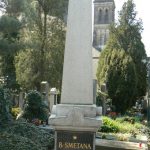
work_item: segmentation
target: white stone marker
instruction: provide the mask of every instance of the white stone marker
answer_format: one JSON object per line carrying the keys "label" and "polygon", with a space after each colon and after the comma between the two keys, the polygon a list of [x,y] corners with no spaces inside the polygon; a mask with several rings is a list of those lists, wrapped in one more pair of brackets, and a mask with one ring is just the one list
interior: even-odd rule
{"label": "white stone marker", "polygon": [[70,0],[69,3],[68,16],[67,29],[65,53],[64,63],[63,74],[62,90],[61,103],[64,104],[93,104],[93,90],[92,69],[92,0]]}
{"label": "white stone marker", "polygon": [[54,105],[49,119],[49,123],[55,130],[55,150],[66,149],[70,150],[75,149],[86,149],[95,150],[95,133],[102,123],[101,116],[102,112],[101,108],[97,108],[93,103],[93,90],[92,67],[92,0],[69,0],[68,22],[67,29],[66,43],[65,52],[63,74],[62,92],[61,99],[61,104]]}

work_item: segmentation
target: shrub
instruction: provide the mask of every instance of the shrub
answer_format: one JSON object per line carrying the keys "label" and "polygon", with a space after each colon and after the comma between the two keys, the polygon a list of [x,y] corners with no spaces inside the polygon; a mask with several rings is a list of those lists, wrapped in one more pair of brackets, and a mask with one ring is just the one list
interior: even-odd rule
{"label": "shrub", "polygon": [[10,109],[11,111],[11,105],[10,94],[9,90],[2,87],[0,87],[0,123],[3,122],[3,123],[9,121],[11,118]]}
{"label": "shrub", "polygon": [[103,132],[109,133],[107,132],[115,133],[119,131],[119,129],[118,125],[116,121],[111,119],[107,117],[103,117],[103,125],[101,127],[100,131]]}
{"label": "shrub", "polygon": [[30,91],[27,95],[25,103],[25,107],[23,113],[23,117],[31,122],[34,119],[38,119],[44,121],[46,121],[48,118],[48,108],[44,102],[42,101],[42,97],[40,93],[37,91]]}
{"label": "shrub", "polygon": [[101,126],[101,132],[111,133],[115,133],[118,132],[118,128],[113,126],[112,126],[105,125]]}
{"label": "shrub", "polygon": [[110,118],[106,117],[103,117],[103,124],[100,129],[99,131],[101,132],[112,133],[129,133],[133,134],[140,133],[142,128],[144,128],[144,126],[143,125],[138,123],[132,124],[131,123],[127,121],[123,121],[124,119],[122,118],[114,120]]}

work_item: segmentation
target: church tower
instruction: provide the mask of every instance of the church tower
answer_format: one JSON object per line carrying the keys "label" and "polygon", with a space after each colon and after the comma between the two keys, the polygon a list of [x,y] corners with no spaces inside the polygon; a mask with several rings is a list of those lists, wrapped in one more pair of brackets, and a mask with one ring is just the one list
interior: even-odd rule
{"label": "church tower", "polygon": [[115,14],[115,5],[114,0],[94,0],[94,23],[93,40],[93,51],[92,49],[93,57],[93,75],[94,79],[96,79],[96,75],[98,62],[99,58],[100,52],[104,47],[109,37],[109,25],[114,22]]}
{"label": "church tower", "polygon": [[94,3],[94,24],[93,47],[100,51],[101,51],[101,50],[104,46],[105,45],[107,40],[109,36],[109,26],[113,21],[114,23],[115,6],[114,0],[95,0]]}

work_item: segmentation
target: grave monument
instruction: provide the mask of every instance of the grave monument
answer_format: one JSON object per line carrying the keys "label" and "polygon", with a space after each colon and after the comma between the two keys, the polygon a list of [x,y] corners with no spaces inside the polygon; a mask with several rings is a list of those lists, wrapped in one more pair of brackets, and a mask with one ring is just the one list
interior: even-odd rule
{"label": "grave monument", "polygon": [[62,86],[61,103],[53,106],[51,115],[49,119],[49,124],[54,127],[55,131],[55,150],[95,150],[95,134],[97,130],[100,126],[102,122],[100,116],[102,111],[100,107],[98,108],[93,102],[93,90],[92,67],[92,0],[69,0],[68,16],[67,27],[67,31],[65,49],[63,76]]}

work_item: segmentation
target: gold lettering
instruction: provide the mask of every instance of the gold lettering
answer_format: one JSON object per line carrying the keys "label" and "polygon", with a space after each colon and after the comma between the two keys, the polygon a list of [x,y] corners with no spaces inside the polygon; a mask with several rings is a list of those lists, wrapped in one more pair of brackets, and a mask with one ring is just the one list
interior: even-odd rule
{"label": "gold lettering", "polygon": [[81,144],[80,143],[80,148],[83,149],[84,149],[83,145]]}
{"label": "gold lettering", "polygon": [[74,148],[74,143],[69,143],[69,148]]}
{"label": "gold lettering", "polygon": [[76,149],[80,149],[78,148],[85,150],[91,150],[92,148],[90,144],[86,143],[74,143],[64,142],[66,143],[59,142],[59,148],[62,149],[62,148],[69,149],[69,148]]}
{"label": "gold lettering", "polygon": [[65,142],[65,148],[69,148],[69,146],[67,142]]}
{"label": "gold lettering", "polygon": [[77,143],[77,147],[79,150],[80,146],[79,148],[80,143]]}
{"label": "gold lettering", "polygon": [[60,149],[64,147],[63,146],[62,142],[59,142],[59,147]]}
{"label": "gold lettering", "polygon": [[88,149],[92,149],[90,144],[88,144]]}
{"label": "gold lettering", "polygon": [[74,143],[74,149],[78,148],[77,147],[77,143]]}
{"label": "gold lettering", "polygon": [[84,148],[87,149],[88,149],[87,144],[83,144]]}
{"label": "gold lettering", "polygon": [[83,143],[82,145],[81,143],[79,147],[82,149],[88,149],[86,150],[91,149],[92,149],[90,144],[87,144]]}

